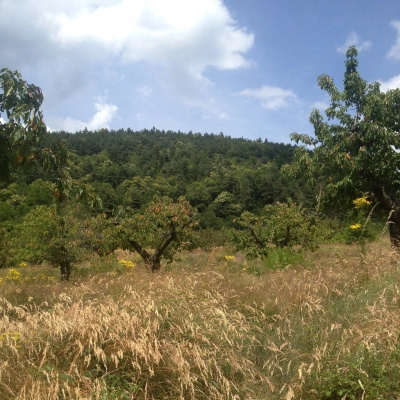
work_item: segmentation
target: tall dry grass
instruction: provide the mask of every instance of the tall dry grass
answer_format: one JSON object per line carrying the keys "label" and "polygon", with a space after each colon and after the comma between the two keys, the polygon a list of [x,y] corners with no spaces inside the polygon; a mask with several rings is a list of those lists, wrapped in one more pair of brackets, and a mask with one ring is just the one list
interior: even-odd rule
{"label": "tall dry grass", "polygon": [[[327,246],[308,256],[308,267],[292,265],[282,270],[267,271],[259,277],[247,273],[239,267],[235,273],[223,263],[223,248],[207,254],[194,254],[195,268],[177,268],[151,276],[140,269],[120,274],[104,273],[67,284],[49,283],[45,285],[22,283],[3,284],[0,288],[0,359],[0,399],[302,399],[400,399],[400,314],[399,256],[385,243],[370,244],[364,257],[356,246]],[[185,255],[184,259],[187,263],[191,255]],[[236,262],[243,263],[239,256]]]}

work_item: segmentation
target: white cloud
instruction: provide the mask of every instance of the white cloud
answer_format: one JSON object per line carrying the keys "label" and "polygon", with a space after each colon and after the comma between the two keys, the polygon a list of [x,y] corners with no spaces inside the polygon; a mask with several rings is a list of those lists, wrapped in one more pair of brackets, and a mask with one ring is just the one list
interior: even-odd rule
{"label": "white cloud", "polygon": [[82,130],[86,128],[91,131],[97,130],[103,128],[109,128],[109,124],[116,114],[118,110],[118,106],[108,103],[106,103],[103,98],[98,98],[94,105],[96,110],[95,114],[91,118],[90,120],[86,122],[74,119],[69,117],[64,119],[56,119],[52,121],[50,120],[49,126],[51,130],[61,131],[62,130],[69,132],[74,132]]}
{"label": "white cloud", "polygon": [[253,35],[238,27],[221,0],[119,0],[105,2],[98,0],[96,8],[93,1],[90,8],[87,4],[78,11],[67,14],[68,1],[58,1],[64,5],[57,11],[47,12],[45,18],[52,28],[52,39],[64,47],[94,44],[105,50],[111,55],[116,55],[126,63],[142,61],[173,67],[184,64],[193,76],[200,76],[206,67],[210,66],[223,70],[245,67],[251,64],[242,56],[252,47],[254,39]]}
{"label": "white cloud", "polygon": [[400,75],[397,75],[387,81],[379,81],[380,85],[381,83],[380,90],[383,92],[385,92],[392,89],[400,88]]}
{"label": "white cloud", "polygon": [[88,130],[95,130],[101,128],[108,128],[108,123],[113,119],[115,115],[118,110],[117,106],[112,104],[106,103],[100,98],[99,101],[95,103],[96,112],[93,116],[91,120],[88,125]]}
{"label": "white cloud", "polygon": [[269,110],[279,110],[277,109],[288,107],[290,104],[297,103],[297,96],[290,90],[286,90],[278,87],[266,86],[262,86],[261,88],[253,89],[245,89],[237,94],[250,97],[260,100],[262,107]]}
{"label": "white cloud", "polygon": [[348,37],[345,43],[341,46],[337,48],[337,52],[345,54],[350,46],[356,46],[359,52],[366,50],[367,50],[371,47],[372,43],[369,41],[363,41],[361,42],[358,35],[354,32],[352,32]]}
{"label": "white cloud", "polygon": [[397,31],[398,36],[395,44],[390,50],[388,54],[389,59],[390,58],[393,58],[397,60],[400,60],[400,21],[398,20],[394,21],[392,21],[391,24]]}

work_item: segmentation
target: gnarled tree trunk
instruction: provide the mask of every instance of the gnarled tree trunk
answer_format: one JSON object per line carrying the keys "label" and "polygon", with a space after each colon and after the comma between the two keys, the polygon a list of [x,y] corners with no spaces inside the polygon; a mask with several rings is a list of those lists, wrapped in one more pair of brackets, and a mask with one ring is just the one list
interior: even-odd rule
{"label": "gnarled tree trunk", "polygon": [[175,240],[177,240],[177,235],[173,226],[171,233],[169,232],[167,237],[158,247],[152,255],[147,252],[139,243],[133,240],[129,240],[130,246],[137,251],[144,261],[146,266],[148,266],[153,273],[158,272],[161,268],[161,258],[164,252],[171,243]]}

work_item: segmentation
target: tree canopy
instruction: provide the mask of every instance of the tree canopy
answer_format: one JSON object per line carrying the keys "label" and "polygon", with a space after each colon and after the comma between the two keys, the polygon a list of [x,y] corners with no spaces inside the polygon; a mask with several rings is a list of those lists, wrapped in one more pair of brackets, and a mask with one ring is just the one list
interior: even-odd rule
{"label": "tree canopy", "polygon": [[21,74],[17,71],[13,72],[4,67],[0,72],[0,114],[1,118],[0,123],[0,181],[8,181],[12,170],[19,167],[27,167],[37,162],[44,170],[56,169],[65,164],[67,159],[67,152],[59,141],[54,141],[50,147],[45,147],[42,143],[47,130],[40,107],[43,101],[43,95],[41,89],[33,84],[29,84],[21,78]]}
{"label": "tree canopy", "polygon": [[351,204],[350,200],[365,194],[372,200],[380,203],[381,207],[389,212],[390,231],[392,244],[398,246],[400,242],[400,138],[399,133],[400,111],[400,89],[382,92],[378,82],[369,83],[361,77],[358,71],[357,49],[353,46],[348,49],[346,56],[343,90],[339,90],[330,76],[323,74],[318,79],[318,84],[321,89],[327,92],[330,97],[330,105],[325,111],[326,119],[316,108],[311,112],[310,121],[314,129],[314,136],[295,133],[291,135],[292,140],[303,145],[295,150],[293,165],[288,168],[293,176],[305,176],[311,183],[320,180],[325,187],[325,201],[336,200],[336,206],[345,203]]}

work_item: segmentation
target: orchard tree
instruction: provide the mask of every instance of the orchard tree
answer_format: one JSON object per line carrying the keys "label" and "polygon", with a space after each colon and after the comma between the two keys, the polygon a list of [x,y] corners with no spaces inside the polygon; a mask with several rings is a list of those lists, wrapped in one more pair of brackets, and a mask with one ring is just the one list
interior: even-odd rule
{"label": "orchard tree", "polygon": [[172,260],[176,253],[190,243],[191,238],[193,234],[193,227],[198,223],[195,219],[196,211],[187,200],[182,197],[176,202],[167,197],[160,197],[151,202],[145,210],[143,214],[135,214],[129,218],[122,218],[120,222],[116,222],[114,235],[116,235],[117,240],[109,236],[109,240],[124,249],[137,252],[152,272],[157,272],[161,267],[161,259]]}
{"label": "orchard tree", "polygon": [[82,221],[82,229],[83,237],[82,246],[92,253],[96,253],[98,256],[103,257],[107,256],[113,253],[116,249],[121,248],[121,242],[118,236],[116,226],[120,223],[115,219],[107,218],[107,214],[101,213],[94,216],[89,216]]}
{"label": "orchard tree", "polygon": [[84,246],[86,240],[86,236],[82,219],[79,215],[79,206],[69,207],[65,206],[61,209],[55,206],[46,206],[42,205],[37,207],[29,212],[24,218],[21,224],[16,225],[14,241],[12,248],[14,261],[18,264],[22,261],[28,262],[32,264],[38,264],[46,261],[52,265],[60,267],[61,276],[61,280],[69,280],[73,265],[84,259],[87,255]]}
{"label": "orchard tree", "polygon": [[289,199],[287,203],[282,203],[278,202],[272,205],[266,205],[261,215],[256,215],[248,211],[243,212],[240,218],[234,220],[235,226],[231,233],[231,237],[230,241],[236,251],[246,251],[248,258],[267,257],[270,251],[274,246],[279,248],[299,246],[302,248],[315,249],[315,227],[313,227],[305,209],[302,205],[298,205]]}
{"label": "orchard tree", "polygon": [[305,176],[311,183],[320,180],[325,186],[324,200],[337,205],[346,202],[351,205],[351,200],[366,194],[375,202],[379,202],[381,207],[388,211],[388,219],[392,246],[400,247],[400,89],[381,92],[379,83],[367,83],[360,75],[358,71],[357,49],[353,46],[348,49],[346,56],[343,91],[339,90],[335,85],[332,78],[325,74],[318,77],[318,84],[330,97],[330,105],[325,111],[326,119],[315,108],[310,115],[310,121],[314,129],[314,136],[295,133],[291,135],[292,140],[303,145],[296,149],[293,164],[284,168],[294,176]]}

